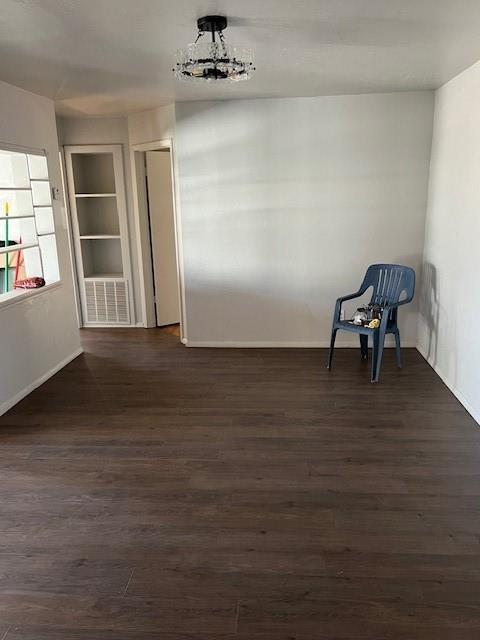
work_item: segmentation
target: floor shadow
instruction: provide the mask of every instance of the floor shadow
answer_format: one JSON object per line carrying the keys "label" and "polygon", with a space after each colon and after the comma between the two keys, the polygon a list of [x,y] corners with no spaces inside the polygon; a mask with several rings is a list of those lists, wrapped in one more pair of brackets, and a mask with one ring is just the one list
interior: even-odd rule
{"label": "floor shadow", "polygon": [[419,308],[420,316],[424,323],[428,333],[427,360],[435,365],[437,360],[438,332],[439,311],[437,273],[435,266],[429,262],[425,262],[422,267],[422,278]]}

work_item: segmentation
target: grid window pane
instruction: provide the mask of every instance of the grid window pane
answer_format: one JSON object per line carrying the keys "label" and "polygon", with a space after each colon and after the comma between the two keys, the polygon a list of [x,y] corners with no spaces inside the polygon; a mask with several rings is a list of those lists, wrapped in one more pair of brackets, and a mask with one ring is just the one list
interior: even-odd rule
{"label": "grid window pane", "polygon": [[18,232],[18,244],[28,244],[37,242],[37,235],[35,222],[34,217],[17,220],[19,229]]}
{"label": "grid window pane", "polygon": [[[0,292],[8,291],[13,288],[15,277],[17,270],[17,263],[20,257],[21,260],[20,252],[10,252],[7,254],[0,254]],[[8,284],[6,280],[7,274],[7,264],[8,266]]]}
{"label": "grid window pane", "polygon": [[30,186],[27,162],[25,154],[0,150],[0,188],[29,188]]}
{"label": "grid window pane", "polygon": [[20,228],[18,220],[10,220],[5,218],[0,221],[0,247],[3,248],[7,246],[18,244],[20,243]]}
{"label": "grid window pane", "polygon": [[34,206],[47,206],[51,204],[51,199],[50,186],[48,181],[37,181],[31,180],[32,195]]}
{"label": "grid window pane", "polygon": [[39,235],[43,235],[51,233],[54,233],[54,222],[53,211],[52,207],[35,207],[35,217],[36,221],[37,231]]}
{"label": "grid window pane", "polygon": [[0,217],[5,216],[5,206],[8,202],[9,215],[33,215],[33,209],[31,192],[28,190],[21,190],[17,191],[13,190],[7,190],[3,191],[0,191]]}
{"label": "grid window pane", "polygon": [[35,180],[48,180],[48,169],[46,156],[34,155],[28,154],[28,165],[29,169],[30,179]]}
{"label": "grid window pane", "polygon": [[8,245],[37,243],[37,235],[34,217],[30,218],[12,219],[13,220],[3,218],[0,222],[0,246],[5,248],[7,236],[8,236]]}
{"label": "grid window pane", "polygon": [[57,251],[55,235],[51,234],[52,235],[43,236],[39,237],[39,244],[41,252],[44,273],[44,277],[47,283],[54,282],[59,280],[59,275]]}
{"label": "grid window pane", "polygon": [[[6,266],[8,259],[8,264],[10,269],[15,269],[19,260],[22,260],[21,252],[17,251],[10,251],[12,252],[4,253],[0,254],[0,270],[4,270]],[[13,275],[10,280],[13,281]]]}
{"label": "grid window pane", "polygon": [[[44,277],[47,283],[59,281],[59,273],[56,243],[54,232],[54,219],[46,156],[13,152],[0,149],[0,246],[4,251],[7,246],[12,250],[0,255],[0,294],[12,291],[16,280],[35,277]],[[24,249],[17,249],[16,245],[37,245]]]}
{"label": "grid window pane", "polygon": [[32,247],[34,248],[25,249],[22,253],[23,264],[24,272],[23,277],[29,278],[32,277],[43,277],[42,264],[40,257],[40,252],[38,247]]}

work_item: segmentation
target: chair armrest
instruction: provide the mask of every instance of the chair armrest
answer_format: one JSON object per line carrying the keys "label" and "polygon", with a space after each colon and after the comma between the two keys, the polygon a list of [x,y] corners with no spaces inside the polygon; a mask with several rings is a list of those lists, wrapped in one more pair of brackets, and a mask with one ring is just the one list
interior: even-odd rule
{"label": "chair armrest", "polygon": [[382,315],[381,324],[381,328],[386,328],[388,321],[391,317],[391,313],[396,310],[401,306],[410,302],[411,302],[412,298],[407,298],[407,299],[400,301],[396,303],[390,303],[384,306]]}
{"label": "chair armrest", "polygon": [[354,293],[348,294],[337,299],[336,302],[334,314],[334,321],[339,321],[340,319],[341,310],[343,302],[357,298],[363,295],[364,291],[360,290]]}
{"label": "chair armrest", "polygon": [[351,294],[348,294],[337,299],[337,302],[343,303],[345,301],[351,300],[359,297],[365,292],[361,290],[360,290],[356,292]]}
{"label": "chair armrest", "polygon": [[396,303],[390,303],[384,306],[383,308],[388,311],[392,310],[401,306],[409,303],[413,300],[413,296],[400,301]]}
{"label": "chair armrest", "polygon": [[397,306],[401,306],[409,303],[412,302],[414,296],[412,296],[410,297],[405,299],[398,302],[397,305]]}

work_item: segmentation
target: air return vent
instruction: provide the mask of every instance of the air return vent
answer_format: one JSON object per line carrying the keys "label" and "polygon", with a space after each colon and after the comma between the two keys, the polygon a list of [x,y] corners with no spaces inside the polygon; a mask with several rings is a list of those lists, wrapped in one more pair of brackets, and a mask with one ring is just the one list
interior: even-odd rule
{"label": "air return vent", "polygon": [[127,289],[127,282],[124,280],[85,280],[85,293],[87,312],[87,323],[114,324],[129,324],[130,322]]}

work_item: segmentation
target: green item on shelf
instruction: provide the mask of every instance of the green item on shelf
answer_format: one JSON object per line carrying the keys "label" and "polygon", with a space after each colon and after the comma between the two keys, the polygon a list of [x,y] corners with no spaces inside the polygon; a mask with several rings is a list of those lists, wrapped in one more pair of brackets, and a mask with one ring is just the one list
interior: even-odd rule
{"label": "green item on shelf", "polygon": [[[9,205],[6,201],[4,207],[5,219],[5,247],[9,247],[9,223],[8,219],[9,211]],[[9,292],[9,254],[7,251],[5,254],[5,292]]]}

